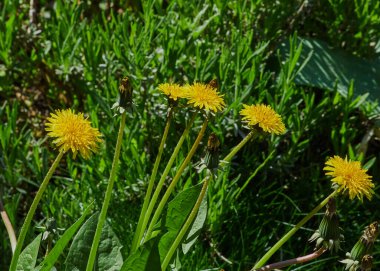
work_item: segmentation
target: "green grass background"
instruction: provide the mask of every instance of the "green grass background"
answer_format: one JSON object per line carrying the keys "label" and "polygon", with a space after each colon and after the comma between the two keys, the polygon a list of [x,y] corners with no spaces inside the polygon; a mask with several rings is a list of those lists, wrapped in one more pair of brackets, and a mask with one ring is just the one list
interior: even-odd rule
{"label": "green grass background", "polygon": [[[355,97],[355,82],[345,98],[336,92],[294,84],[297,71],[294,66],[299,48],[293,35],[317,38],[358,57],[370,59],[378,59],[380,35],[380,7],[378,2],[369,0],[273,1],[183,1],[52,1],[40,0],[32,10],[29,1],[3,0],[0,6],[0,194],[13,223],[19,230],[35,193],[57,152],[44,131],[45,120],[54,109],[71,108],[85,113],[103,135],[104,140],[100,152],[87,161],[67,155],[57,170],[35,216],[35,226],[28,236],[29,242],[48,218],[55,218],[58,228],[66,228],[76,220],[91,201],[100,209],[111,164],[119,121],[110,108],[116,100],[118,85],[124,75],[133,81],[135,110],[127,119],[119,172],[108,217],[123,246],[123,255],[127,255],[164,125],[167,106],[164,97],[157,92],[157,84],[169,81],[181,83],[217,79],[228,106],[209,126],[208,132],[215,131],[222,141],[222,154],[226,154],[247,132],[238,115],[243,103],[267,103],[282,115],[288,131],[284,136],[259,139],[247,145],[232,162],[229,172],[209,189],[210,210],[207,225],[193,251],[181,261],[184,270],[248,270],[267,249],[331,191],[330,182],[321,171],[327,157],[335,154],[360,159],[372,166],[369,171],[377,185],[379,174],[379,142],[374,138],[369,141],[366,156],[359,157],[360,144],[367,131],[374,126],[374,103],[364,103]],[[346,241],[338,255],[326,255],[309,264],[292,267],[286,270],[343,270],[339,261],[358,239],[365,225],[379,218],[379,194],[370,201],[350,201],[345,196],[338,199],[338,208]],[[319,223],[320,216],[313,219],[273,256],[272,261],[298,256],[314,250],[307,240]],[[187,112],[178,113],[170,131],[163,160],[167,160],[185,125]],[[11,256],[5,228],[0,226],[0,270],[6,270]],[[184,175],[179,188],[196,183],[201,179],[192,166]],[[190,147],[201,124],[199,118],[176,163],[177,167]],[[278,53],[280,42],[292,42],[290,58],[284,60]],[[249,186],[236,198],[237,192],[249,178]],[[380,263],[378,242],[374,252],[375,263]],[[198,161],[203,154],[200,149],[192,162]],[[221,255],[234,263],[227,264]]]}

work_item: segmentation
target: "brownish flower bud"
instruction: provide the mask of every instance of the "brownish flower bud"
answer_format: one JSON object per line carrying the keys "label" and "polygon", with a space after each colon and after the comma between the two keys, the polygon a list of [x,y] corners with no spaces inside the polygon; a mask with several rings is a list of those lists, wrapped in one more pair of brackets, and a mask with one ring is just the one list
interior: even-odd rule
{"label": "brownish flower bud", "polygon": [[116,109],[121,113],[130,108],[132,108],[132,94],[133,90],[132,85],[128,77],[124,77],[121,81],[119,88],[119,101],[115,103],[112,107],[112,109]]}
{"label": "brownish flower bud", "polygon": [[373,265],[373,257],[370,255],[364,255],[361,262],[361,271],[370,271],[372,269]]}
{"label": "brownish flower bud", "polygon": [[215,133],[211,133],[208,139],[206,154],[204,158],[204,163],[207,167],[208,169],[213,170],[217,169],[219,164],[219,152],[220,142],[218,138]]}
{"label": "brownish flower bud", "polygon": [[208,84],[209,86],[215,89],[219,89],[219,85],[217,79],[212,79]]}

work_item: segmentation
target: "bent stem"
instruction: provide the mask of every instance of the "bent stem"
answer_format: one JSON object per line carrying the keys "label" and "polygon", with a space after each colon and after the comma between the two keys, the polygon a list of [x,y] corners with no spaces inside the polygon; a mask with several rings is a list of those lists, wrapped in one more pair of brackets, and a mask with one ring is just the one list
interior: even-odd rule
{"label": "bent stem", "polygon": [[157,208],[155,212],[148,228],[145,240],[149,240],[150,237],[154,226],[158,220],[168,199],[173,191],[183,172],[189,163],[203,137],[206,130],[208,123],[208,122],[207,118],[204,122],[199,134],[187,156],[177,172],[169,186],[166,191]]}
{"label": "bent stem", "polygon": [[318,205],[305,217],[288,232],[260,259],[252,269],[254,270],[259,268],[263,266],[272,255],[286,242],[293,236],[295,232],[296,232],[313,216],[323,207],[328,203],[329,199],[333,197],[337,194],[338,190],[335,190]]}
{"label": "bent stem", "polygon": [[267,271],[275,269],[281,269],[290,265],[308,262],[317,258],[327,251],[327,248],[322,246],[320,249],[308,255],[287,260],[267,265],[258,269],[253,269],[250,271]]}
{"label": "bent stem", "polygon": [[231,151],[222,161],[229,162],[242,147],[252,138],[255,133],[255,130],[252,130],[238,145],[234,147]]}
{"label": "bent stem", "polygon": [[93,241],[90,252],[86,269],[88,271],[92,271],[95,263],[96,255],[100,240],[102,229],[106,219],[107,212],[111,197],[112,193],[113,186],[116,175],[118,163],[122,142],[123,132],[125,126],[126,116],[125,111],[122,115],[118,134],[112,166],[107,188],[104,201],[102,207],[99,217]]}
{"label": "bent stem", "polygon": [[[165,182],[167,176],[176,158],[181,147],[191,128],[194,122],[197,113],[194,113],[190,121],[184,131],[176,146],[162,175],[158,183],[154,193],[150,202],[149,203],[141,228],[139,232],[137,241],[132,247],[132,251],[135,251],[140,244],[144,233],[148,223],[154,207],[157,201],[158,197]],[[135,236],[136,238],[137,233],[136,231]],[[135,237],[134,240],[135,242]]]}
{"label": "bent stem", "polygon": [[53,163],[39,188],[39,189],[36,195],[28,212],[23,225],[21,229],[17,244],[12,259],[10,267],[10,271],[16,271],[17,264],[21,251],[25,238],[37,207],[39,202],[41,199],[43,194],[46,189],[49,182],[65,151],[61,150]]}
{"label": "bent stem", "polygon": [[151,196],[154,184],[155,178],[157,174],[158,169],[165,144],[169,130],[171,121],[173,114],[173,108],[169,107],[168,112],[167,119],[164,131],[158,151],[158,152],[149,182],[143,205],[138,222],[138,223],[132,244],[132,252],[133,250],[134,252],[138,245],[138,238],[140,235],[141,230],[148,206]]}
{"label": "bent stem", "polygon": [[7,231],[10,241],[11,245],[12,253],[14,253],[17,243],[17,241],[14,229],[6,211],[0,198],[0,211],[2,219]]}
{"label": "bent stem", "polygon": [[210,177],[206,178],[203,184],[201,191],[195,204],[190,214],[181,229],[169,250],[163,261],[161,268],[164,271],[165,271],[173,256],[178,247],[183,239],[189,228],[193,222],[197,214],[203,199],[206,193],[209,182],[209,181],[212,177],[211,173]]}

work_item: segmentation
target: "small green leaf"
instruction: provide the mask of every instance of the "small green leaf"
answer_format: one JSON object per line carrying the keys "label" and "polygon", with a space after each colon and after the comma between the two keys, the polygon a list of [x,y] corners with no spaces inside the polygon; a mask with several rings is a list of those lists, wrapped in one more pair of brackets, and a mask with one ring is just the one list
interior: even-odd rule
{"label": "small green leaf", "polygon": [[35,267],[39,249],[42,235],[42,233],[41,233],[24,249],[20,255],[17,265],[16,270],[19,271],[32,271]]}
{"label": "small green leaf", "polygon": [[50,271],[51,269],[54,265],[58,258],[62,253],[71,239],[77,231],[84,221],[86,217],[91,209],[91,204],[84,212],[80,218],[68,229],[65,232],[62,236],[57,242],[53,248],[44,260],[35,270],[36,271]]}

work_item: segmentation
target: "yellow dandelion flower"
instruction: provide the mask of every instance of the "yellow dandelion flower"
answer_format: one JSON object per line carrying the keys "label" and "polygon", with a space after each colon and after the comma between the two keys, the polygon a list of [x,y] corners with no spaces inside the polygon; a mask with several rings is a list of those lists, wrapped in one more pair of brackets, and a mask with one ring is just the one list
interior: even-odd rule
{"label": "yellow dandelion flower", "polygon": [[374,184],[372,182],[372,177],[367,174],[367,170],[361,168],[360,162],[356,161],[347,160],[347,158],[343,159],[339,156],[335,156],[329,158],[325,164],[324,170],[326,171],[326,175],[334,177],[331,181],[341,186],[337,189],[345,191],[348,190],[349,196],[351,200],[357,197],[361,200],[363,200],[363,194],[369,199],[373,198],[372,197]]}
{"label": "yellow dandelion flower", "polygon": [[85,159],[89,158],[90,154],[98,149],[97,143],[102,141],[100,138],[101,135],[98,129],[91,127],[91,122],[84,118],[83,113],[76,114],[70,109],[65,110],[56,110],[55,113],[51,113],[51,116],[48,120],[46,131],[48,131],[48,136],[56,139],[52,142],[58,146],[60,150],[66,152],[70,150],[72,151],[75,159],[78,150]]}
{"label": "yellow dandelion flower", "polygon": [[197,107],[201,109],[209,110],[215,112],[221,111],[225,107],[225,103],[223,99],[223,95],[220,95],[217,90],[208,84],[194,83],[193,85],[189,85],[185,86],[185,96],[188,100],[188,104],[192,104],[192,106]]}
{"label": "yellow dandelion flower", "polygon": [[244,121],[250,126],[258,125],[264,131],[270,133],[279,134],[283,134],[285,131],[285,126],[282,121],[281,116],[274,111],[270,106],[262,104],[254,105],[247,105],[243,105],[244,108],[240,111],[240,115],[242,116]]}
{"label": "yellow dandelion flower", "polygon": [[175,101],[179,99],[180,98],[184,98],[184,95],[185,93],[182,86],[178,85],[180,84],[162,83],[164,84],[160,84],[158,87],[159,90],[166,95],[171,99]]}

